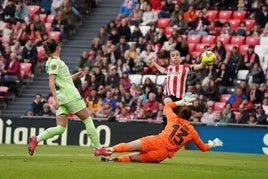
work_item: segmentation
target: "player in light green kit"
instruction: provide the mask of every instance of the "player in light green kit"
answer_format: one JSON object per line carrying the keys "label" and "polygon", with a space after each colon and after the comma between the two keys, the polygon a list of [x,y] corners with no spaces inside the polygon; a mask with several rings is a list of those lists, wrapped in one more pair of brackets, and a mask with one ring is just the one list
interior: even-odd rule
{"label": "player in light green kit", "polygon": [[95,147],[94,153],[96,157],[100,155],[107,156],[111,154],[110,150],[109,152],[106,148],[101,146],[99,140],[99,136],[98,136],[93,122],[86,107],[84,100],[81,97],[77,89],[74,85],[73,80],[80,78],[85,74],[81,71],[71,75],[67,66],[60,58],[61,46],[59,42],[53,39],[49,39],[43,43],[43,45],[45,52],[48,57],[46,64],[46,71],[49,75],[49,84],[50,90],[55,101],[54,106],[56,110],[56,120],[57,126],[49,128],[37,136],[32,136],[29,140],[28,147],[28,151],[31,156],[34,154],[34,151],[39,142],[43,141],[56,135],[62,134],[65,130],[67,126],[68,122],[68,116],[69,112],[73,113],[81,119],[85,125],[87,133],[92,142]]}

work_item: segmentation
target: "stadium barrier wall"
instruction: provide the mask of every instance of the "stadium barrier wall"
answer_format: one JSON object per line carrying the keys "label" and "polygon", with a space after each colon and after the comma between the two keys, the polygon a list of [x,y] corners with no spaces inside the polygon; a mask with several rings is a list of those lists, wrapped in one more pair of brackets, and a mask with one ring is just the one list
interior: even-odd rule
{"label": "stadium barrier wall", "polygon": [[[213,149],[213,151],[249,153],[260,154],[264,154],[268,155],[268,132],[267,127],[231,126],[212,126],[194,125],[204,142],[217,137],[221,139],[224,143],[223,147]],[[142,122],[133,122],[123,123],[93,120],[100,136],[101,144],[105,146],[110,146],[122,142],[128,142],[147,135],[158,134],[163,129],[164,125],[162,124],[153,124]],[[4,118],[0,118],[0,144],[27,144],[27,140],[29,136],[35,135],[43,131],[47,128],[55,125],[55,118]],[[70,120],[67,129],[62,135],[53,137],[44,142],[40,143],[40,145],[44,144],[49,145],[69,145],[90,146],[91,142],[87,136],[84,125],[82,122],[74,120]],[[185,149],[193,150],[197,150],[197,147],[190,141],[185,147]]]}

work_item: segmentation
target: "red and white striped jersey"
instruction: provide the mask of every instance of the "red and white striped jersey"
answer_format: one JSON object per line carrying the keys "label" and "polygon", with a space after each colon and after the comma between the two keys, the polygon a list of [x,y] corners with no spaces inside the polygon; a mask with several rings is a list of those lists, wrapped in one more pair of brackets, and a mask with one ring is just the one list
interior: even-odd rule
{"label": "red and white striped jersey", "polygon": [[174,66],[175,65],[170,65],[166,68],[167,74],[167,79],[166,84],[164,90],[164,94],[170,96],[170,95],[174,96],[178,98],[183,98],[186,91],[186,87],[187,77],[190,71],[190,65],[188,64],[182,64],[184,65],[180,65]]}

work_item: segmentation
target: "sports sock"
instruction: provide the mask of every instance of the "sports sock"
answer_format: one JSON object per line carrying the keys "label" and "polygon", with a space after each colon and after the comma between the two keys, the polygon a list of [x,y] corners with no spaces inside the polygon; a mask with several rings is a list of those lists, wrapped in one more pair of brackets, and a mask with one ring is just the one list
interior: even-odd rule
{"label": "sports sock", "polygon": [[37,141],[40,142],[52,137],[56,135],[58,135],[62,134],[65,130],[65,128],[59,125],[55,126],[57,127],[52,127],[47,129],[43,132],[37,136]]}
{"label": "sports sock", "polygon": [[91,117],[86,118],[88,119],[83,120],[83,121],[85,125],[88,137],[90,138],[92,143],[93,143],[94,147],[99,148],[101,147],[98,134],[97,134],[95,126]]}
{"label": "sports sock", "polygon": [[123,155],[125,156],[120,156],[119,158],[119,162],[131,162],[130,157],[129,155]]}
{"label": "sports sock", "polygon": [[130,146],[126,143],[121,143],[119,144],[118,144],[112,147],[115,153],[116,152],[128,152],[130,150]]}

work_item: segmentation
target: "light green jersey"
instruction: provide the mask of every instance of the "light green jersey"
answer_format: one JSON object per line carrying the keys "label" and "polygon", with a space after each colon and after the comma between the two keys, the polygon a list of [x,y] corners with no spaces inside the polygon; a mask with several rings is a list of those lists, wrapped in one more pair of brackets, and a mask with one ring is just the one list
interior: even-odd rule
{"label": "light green jersey", "polygon": [[66,64],[58,57],[49,57],[46,63],[46,72],[49,74],[53,74],[57,76],[55,82],[56,87],[56,91],[58,99],[59,105],[67,103],[75,99],[80,98],[81,98],[80,94],[77,89],[74,85],[73,81],[70,74],[69,70]]}

